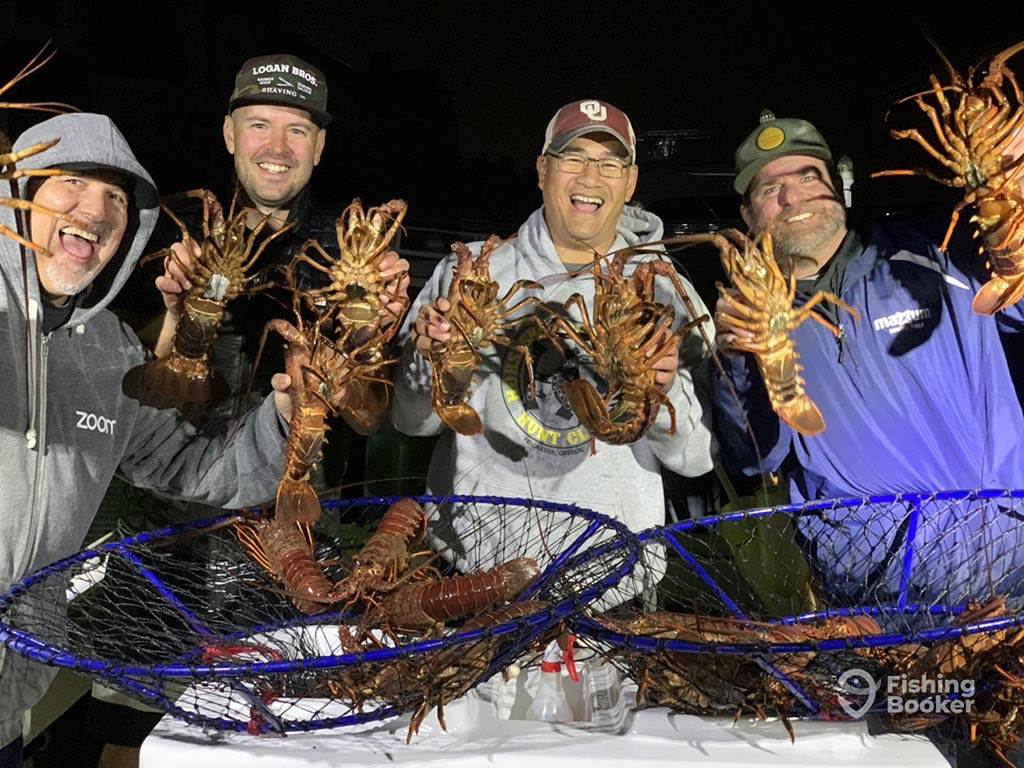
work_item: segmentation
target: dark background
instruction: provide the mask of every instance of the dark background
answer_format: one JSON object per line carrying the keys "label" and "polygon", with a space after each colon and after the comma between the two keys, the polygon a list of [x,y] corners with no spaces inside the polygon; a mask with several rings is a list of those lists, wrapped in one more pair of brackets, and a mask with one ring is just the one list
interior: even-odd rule
{"label": "dark background", "polygon": [[[583,97],[605,98],[628,112],[642,141],[639,199],[671,220],[729,218],[736,212],[729,184],[732,151],[767,106],[779,116],[803,116],[816,123],[838,154],[854,159],[857,201],[896,206],[946,194],[938,184],[905,178],[870,182],[867,173],[882,168],[926,163],[917,146],[888,138],[886,116],[896,100],[924,89],[932,71],[949,80],[929,34],[961,71],[1024,37],[1024,14],[1019,5],[959,7],[957,13],[864,12],[865,5],[706,3],[583,3],[469,2],[371,3],[298,1],[233,3],[12,0],[0,3],[0,76],[11,76],[50,39],[58,52],[44,69],[2,97],[9,100],[58,100],[113,116],[165,194],[202,186],[223,191],[231,177],[220,128],[235,73],[246,58],[262,53],[293,52],[317,65],[327,76],[334,122],[314,185],[320,198],[339,209],[357,195],[370,205],[397,196],[409,201],[407,224],[511,233],[539,202],[533,165],[548,119],[561,104]],[[12,138],[39,115],[0,109],[0,128]],[[910,103],[892,113],[891,123],[926,125],[923,115]],[[1009,61],[1024,71],[1024,55]]]}

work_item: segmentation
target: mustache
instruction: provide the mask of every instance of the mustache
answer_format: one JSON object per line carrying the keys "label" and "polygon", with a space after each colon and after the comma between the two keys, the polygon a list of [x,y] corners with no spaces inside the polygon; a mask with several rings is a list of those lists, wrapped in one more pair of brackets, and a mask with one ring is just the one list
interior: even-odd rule
{"label": "mustache", "polygon": [[267,162],[284,164],[292,166],[296,164],[294,153],[267,152],[256,156],[253,160],[254,163],[262,163]]}
{"label": "mustache", "polygon": [[69,227],[74,227],[96,236],[99,243],[105,242],[110,236],[113,230],[113,225],[108,222],[78,215],[66,214],[59,214],[55,215],[57,231],[59,232]]}

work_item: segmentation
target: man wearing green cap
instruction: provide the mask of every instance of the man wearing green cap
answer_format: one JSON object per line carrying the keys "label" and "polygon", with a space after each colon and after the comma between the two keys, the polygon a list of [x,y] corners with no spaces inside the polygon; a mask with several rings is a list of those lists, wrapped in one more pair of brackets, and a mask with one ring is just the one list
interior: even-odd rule
{"label": "man wearing green cap", "polygon": [[[959,256],[985,267],[967,233],[944,252],[934,237],[891,218],[849,230],[832,152],[819,131],[807,120],[775,118],[768,114],[737,148],[735,190],[742,196],[741,213],[753,235],[770,232],[776,261],[796,278],[797,306],[819,291],[831,292],[856,311],[856,316],[826,300],[813,308],[838,329],[835,335],[822,323],[806,321],[791,331],[807,395],[823,414],[824,431],[803,435],[773,412],[755,356],[739,349],[756,336],[736,306],[748,303],[735,290],[717,301],[715,321],[725,373],[714,375],[717,436],[726,469],[749,476],[781,470],[793,501],[907,492],[1024,487],[1024,419],[998,332],[1024,327],[1024,302],[990,316],[975,312],[971,304],[983,278],[962,267]],[[907,526],[899,511],[865,506],[837,530],[818,517],[803,528],[829,587],[888,600],[900,590],[900,546]],[[1018,543],[1024,553],[1024,535],[1015,516],[990,513],[986,523],[976,509],[963,508],[957,519],[955,536],[968,539],[957,560],[948,559],[953,546],[918,552],[930,595],[988,596],[987,569],[966,566],[981,541],[990,541],[1004,556],[992,574],[996,594],[1020,558],[1013,556]],[[917,535],[924,543],[950,533],[924,526]],[[987,538],[974,530],[987,525]]]}

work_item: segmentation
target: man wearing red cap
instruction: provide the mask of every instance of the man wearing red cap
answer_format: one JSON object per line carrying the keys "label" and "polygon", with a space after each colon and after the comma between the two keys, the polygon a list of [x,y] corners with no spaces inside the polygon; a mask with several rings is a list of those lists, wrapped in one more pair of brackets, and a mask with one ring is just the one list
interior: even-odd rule
{"label": "man wearing red cap", "polygon": [[[567,403],[561,384],[584,377],[602,391],[608,387],[593,374],[589,359],[575,349],[557,350],[533,322],[519,322],[506,330],[510,345],[481,348],[482,361],[473,380],[469,404],[481,417],[483,431],[469,436],[446,428],[432,408],[432,369],[425,355],[451,338],[448,291],[456,258],[452,254],[435,269],[407,316],[401,336],[406,342],[398,367],[391,421],[399,431],[412,435],[441,434],[427,475],[430,493],[528,497],[580,505],[619,518],[636,531],[664,521],[664,494],[660,472],[662,465],[684,476],[697,476],[712,470],[709,412],[704,396],[706,347],[696,330],[685,334],[679,348],[652,362],[658,383],[675,409],[676,429],[672,432],[669,408],[662,407],[647,433],[631,444],[596,443]],[[576,292],[592,307],[594,293],[593,260],[618,249],[660,240],[663,223],[653,214],[627,204],[637,184],[636,137],[627,115],[604,100],[587,99],[564,105],[549,122],[536,166],[543,202],[513,237],[490,254],[490,277],[500,284],[499,296],[520,279],[539,281],[546,289],[538,298],[557,308]],[[674,305],[677,326],[691,315],[667,279],[658,277],[657,300]],[[531,393],[524,355],[516,347],[531,350],[535,391]],[[501,535],[488,542],[496,563],[504,560]],[[648,253],[634,256],[625,271],[630,274],[639,262],[663,257]],[[707,311],[688,283],[688,294],[699,316]],[[480,563],[459,563],[459,567],[475,567]],[[469,246],[477,254],[481,243]]]}

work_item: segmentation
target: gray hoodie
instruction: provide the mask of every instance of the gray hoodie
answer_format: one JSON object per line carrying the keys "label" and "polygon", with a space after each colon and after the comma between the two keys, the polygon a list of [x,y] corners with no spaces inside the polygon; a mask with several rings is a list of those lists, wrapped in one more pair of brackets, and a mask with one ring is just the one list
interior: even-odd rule
{"label": "gray hoodie", "polygon": [[[559,384],[568,377],[589,377],[582,357],[552,370],[537,328],[525,323],[516,331],[511,331],[512,345],[483,349],[483,362],[473,382],[470,403],[480,416],[485,431],[469,437],[447,430],[432,409],[430,363],[407,341],[398,367],[391,417],[396,429],[410,435],[442,434],[432,456],[428,477],[429,492],[522,497],[576,504],[616,517],[636,531],[664,522],[664,498],[660,464],[684,476],[698,476],[713,469],[706,345],[696,330],[687,333],[681,343],[679,373],[667,394],[675,409],[677,431],[669,436],[670,412],[661,406],[655,422],[644,437],[626,446],[597,442],[592,455],[589,433],[566,403]],[[581,293],[591,307],[595,280],[589,270],[572,277],[557,256],[541,207],[530,216],[516,236],[491,254],[490,275],[506,291],[517,279],[539,280],[545,288],[541,299],[558,306],[572,293]],[[662,238],[662,221],[648,212],[627,205],[619,221],[613,250]],[[441,262],[412,305],[400,334],[406,340],[421,305],[448,293],[456,257],[450,255]],[[656,300],[675,306],[677,328],[691,316],[668,279],[657,278]],[[537,399],[530,399],[521,355],[511,348],[526,343],[533,351]],[[686,280],[682,280],[699,315],[707,308]],[[660,257],[646,254],[634,256],[625,271],[630,274],[638,262]],[[480,242],[470,246],[478,254]]]}
{"label": "gray hoodie", "polygon": [[[0,421],[0,590],[35,570],[78,551],[115,471],[130,483],[175,498],[189,498],[232,509],[261,504],[272,498],[281,474],[284,432],[270,396],[230,436],[200,433],[175,411],[144,407],[121,393],[124,373],[144,361],[146,350],[131,329],[105,308],[133,270],[158,217],[157,189],[112,121],[101,115],[77,113],[53,117],[26,131],[13,145],[16,151],[46,140],[61,139],[57,145],[18,163],[20,169],[58,166],[73,171],[102,165],[129,173],[135,180],[129,224],[120,249],[86,293],[79,295],[69,321],[46,335],[41,332],[41,298],[33,254],[8,237],[0,237],[0,272],[4,289],[0,297],[0,351],[6,362],[0,370],[0,390],[8,393]],[[22,714],[42,696],[52,676],[52,669],[0,649],[0,747],[20,735]],[[17,229],[14,212],[0,207],[0,225]],[[26,179],[21,178],[19,193],[24,194]]]}

